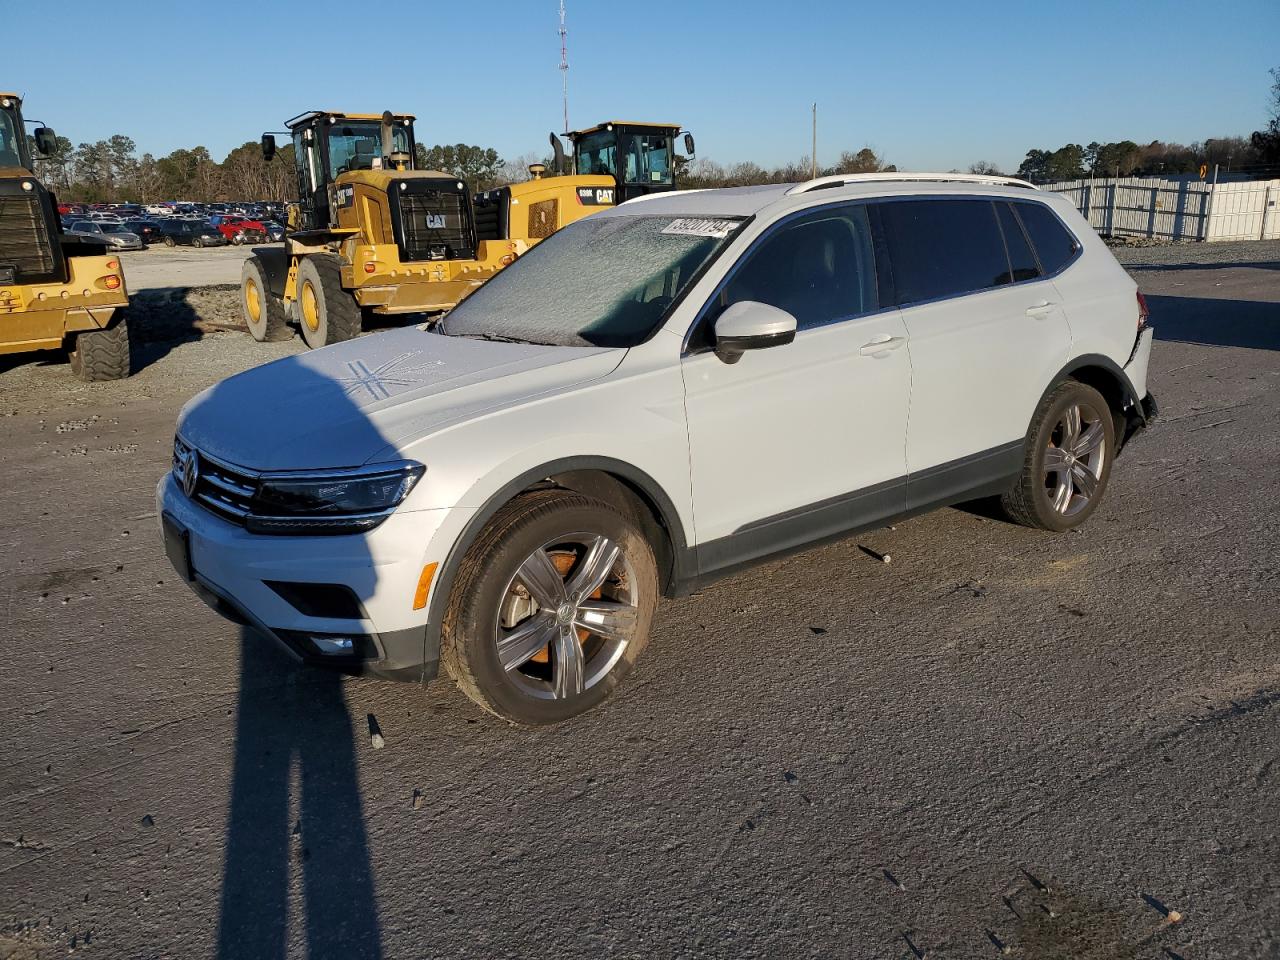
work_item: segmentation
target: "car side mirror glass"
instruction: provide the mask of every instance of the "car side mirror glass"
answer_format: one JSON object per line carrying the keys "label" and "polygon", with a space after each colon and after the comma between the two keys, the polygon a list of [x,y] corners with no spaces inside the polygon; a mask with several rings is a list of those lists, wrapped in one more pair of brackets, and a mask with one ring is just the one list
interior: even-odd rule
{"label": "car side mirror glass", "polygon": [[49,157],[53,155],[57,149],[57,140],[55,132],[52,128],[44,127],[39,127],[34,131],[33,136],[38,151],[44,156]]}
{"label": "car side mirror glass", "polygon": [[774,306],[754,301],[739,301],[727,307],[715,322],[715,351],[718,357],[726,363],[736,363],[746,351],[786,345],[794,340],[797,328],[797,320],[792,314]]}
{"label": "car side mirror glass", "polygon": [[563,174],[565,170],[565,160],[566,156],[562,142],[558,136],[551,132],[549,137],[549,141],[553,151],[554,161],[554,173],[557,175]]}
{"label": "car side mirror glass", "polygon": [[683,136],[683,143],[686,155],[692,158],[695,154],[695,142],[692,134],[686,131]]}
{"label": "car side mirror glass", "polygon": [[261,138],[261,144],[262,154],[265,161],[270,162],[274,157],[277,151],[277,146],[273,135],[264,133]]}

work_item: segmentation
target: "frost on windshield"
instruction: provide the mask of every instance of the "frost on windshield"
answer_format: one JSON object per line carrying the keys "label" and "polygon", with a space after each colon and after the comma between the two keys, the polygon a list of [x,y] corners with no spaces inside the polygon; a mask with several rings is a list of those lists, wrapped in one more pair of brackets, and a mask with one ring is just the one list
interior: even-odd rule
{"label": "frost on windshield", "polygon": [[449,314],[443,326],[446,334],[513,338],[557,345],[626,347],[644,341],[660,323],[669,305],[713,252],[726,241],[729,230],[669,230],[673,223],[690,223],[669,217],[615,216],[583,219],[562,229],[480,288]]}

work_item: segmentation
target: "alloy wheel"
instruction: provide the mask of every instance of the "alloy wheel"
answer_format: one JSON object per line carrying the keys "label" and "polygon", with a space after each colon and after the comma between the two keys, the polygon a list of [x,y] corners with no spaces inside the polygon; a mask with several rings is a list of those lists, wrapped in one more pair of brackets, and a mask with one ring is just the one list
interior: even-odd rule
{"label": "alloy wheel", "polygon": [[498,659],[508,679],[524,693],[543,699],[567,699],[585,692],[607,676],[635,635],[639,619],[634,571],[618,545],[608,537],[581,533],[564,536],[535,550],[522,563],[506,586],[497,616],[494,637]]}
{"label": "alloy wheel", "polygon": [[1087,403],[1073,403],[1064,409],[1053,429],[1043,460],[1044,488],[1054,511],[1063,516],[1072,516],[1084,510],[1095,495],[1103,472],[1107,450],[1103,413]]}

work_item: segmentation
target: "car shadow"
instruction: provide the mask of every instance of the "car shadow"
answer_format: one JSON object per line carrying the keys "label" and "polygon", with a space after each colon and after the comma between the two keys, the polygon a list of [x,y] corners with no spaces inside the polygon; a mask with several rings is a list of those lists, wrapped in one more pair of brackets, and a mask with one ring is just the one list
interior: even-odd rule
{"label": "car shadow", "polygon": [[[261,601],[262,628],[281,633],[280,643],[256,629],[241,628],[239,684],[216,955],[221,960],[274,960],[299,954],[301,941],[310,960],[380,958],[383,953],[375,887],[360,786],[356,742],[340,673],[303,665],[282,645],[319,659],[324,651],[308,631],[340,630],[346,639],[355,618],[344,610],[314,612],[315,595],[278,593],[279,603]],[[205,456],[247,456],[259,469],[282,468],[292,462],[280,451],[294,443],[296,458],[315,455],[304,428],[313,426],[314,411],[323,411],[325,441],[335,443],[342,464],[363,462],[389,445],[362,403],[412,387],[414,381],[402,378],[382,384],[371,374],[349,384],[317,370],[313,354],[282,358],[268,375],[254,370],[222,381],[186,412],[183,437]],[[378,589],[378,569],[362,541],[338,548],[340,580],[364,611]],[[241,559],[219,554],[193,526],[189,556],[191,566],[207,587],[233,579],[251,591]],[[206,510],[227,487],[192,478],[192,493]],[[277,577],[308,583],[308,574],[277,559]],[[362,654],[380,652],[360,645],[355,656],[330,662],[359,673]],[[304,555],[319,565],[325,549],[323,537],[311,537],[312,546]],[[244,418],[243,410],[273,409],[274,417]],[[310,624],[309,618],[338,618],[331,626]],[[259,559],[266,563],[271,551],[264,545]],[[331,586],[324,597],[339,593]]]}
{"label": "car shadow", "polygon": [[1280,302],[1272,302],[1171,296],[1159,294],[1145,294],[1157,340],[1195,343],[1213,346],[1243,347],[1253,349],[1280,350]]}
{"label": "car shadow", "polygon": [[[357,769],[352,721],[343,696],[341,674],[297,665],[265,639],[246,628],[241,630],[241,659],[232,782],[216,956],[221,960],[271,960],[289,955],[290,874],[300,874],[305,917],[306,955],[314,960],[382,957],[380,930]],[[297,783],[296,818],[292,812],[291,785]]]}

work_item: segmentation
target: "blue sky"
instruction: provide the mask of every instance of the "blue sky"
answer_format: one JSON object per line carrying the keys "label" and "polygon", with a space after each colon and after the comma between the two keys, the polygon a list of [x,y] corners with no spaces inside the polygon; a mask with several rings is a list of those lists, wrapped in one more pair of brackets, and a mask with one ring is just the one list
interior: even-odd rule
{"label": "blue sky", "polygon": [[[810,102],[819,102],[819,160],[832,163],[840,150],[870,145],[904,169],[951,169],[985,158],[1013,170],[1027,149],[1094,140],[1195,140],[1258,130],[1266,119],[1270,67],[1280,66],[1280,1],[1072,3],[1067,14],[1048,2],[1017,5],[759,0],[690,0],[649,4],[568,0],[571,126],[612,118],[681,122],[696,133],[699,157],[775,165],[809,153]],[[380,3],[213,0],[205,3],[60,0],[6,8],[6,54],[0,64],[0,89],[16,88],[26,96],[28,116],[45,120],[76,143],[124,132],[157,156],[182,146],[206,145],[216,158],[306,108],[415,112],[420,142],[479,143],[509,157],[545,149],[547,132],[562,125],[556,0],[492,0],[484,4],[422,0]]]}

